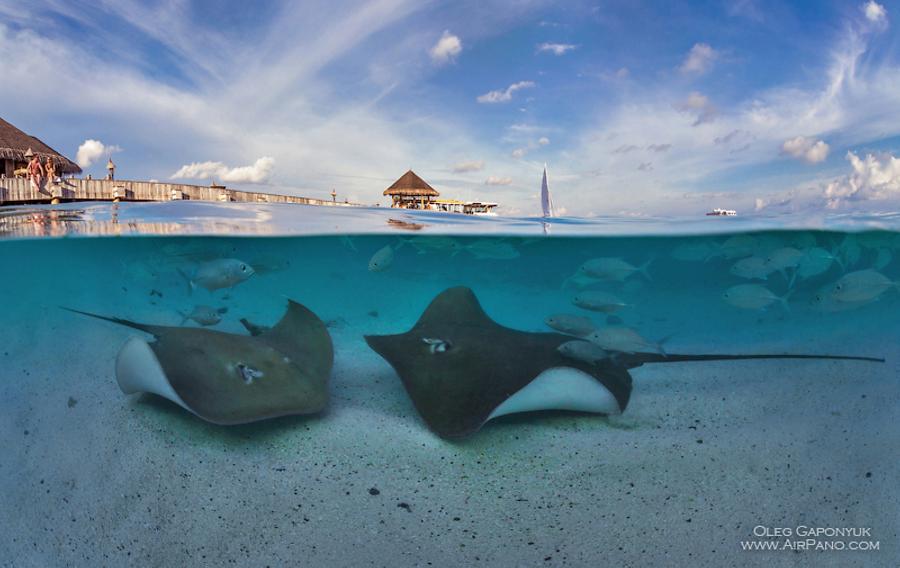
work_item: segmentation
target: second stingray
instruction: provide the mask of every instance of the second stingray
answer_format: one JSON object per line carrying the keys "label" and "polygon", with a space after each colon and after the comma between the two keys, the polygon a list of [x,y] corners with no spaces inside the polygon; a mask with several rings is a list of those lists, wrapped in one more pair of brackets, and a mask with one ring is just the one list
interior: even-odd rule
{"label": "second stingray", "polygon": [[222,425],[240,424],[287,415],[317,413],[328,403],[328,382],[333,364],[333,344],[324,323],[309,309],[290,300],[286,313],[274,327],[265,329],[255,336],[238,335],[206,329],[150,325],[73,310],[78,313],[137,329],[152,335],[156,340],[149,343],[142,338],[132,337],[119,352],[116,363],[116,380],[124,394],[147,392],[167,398],[205,420]]}
{"label": "second stingray", "polygon": [[445,290],[434,299],[411,330],[399,335],[366,336],[367,343],[391,364],[401,379],[419,413],[433,431],[444,438],[459,438],[473,434],[487,421],[500,415],[541,410],[573,410],[615,415],[625,410],[632,391],[632,378],[628,370],[649,363],[749,359],[846,359],[884,362],[882,359],[849,356],[781,354],[763,355],[616,353],[593,364],[566,357],[559,352],[559,346],[576,338],[558,333],[523,332],[499,325],[485,314],[471,288],[458,287]]}

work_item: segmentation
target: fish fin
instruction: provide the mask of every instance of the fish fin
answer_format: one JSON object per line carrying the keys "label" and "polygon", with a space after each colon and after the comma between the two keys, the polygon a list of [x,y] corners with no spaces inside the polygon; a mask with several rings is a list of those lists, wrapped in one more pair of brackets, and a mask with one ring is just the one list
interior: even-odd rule
{"label": "fish fin", "polygon": [[668,355],[663,346],[671,340],[676,334],[672,333],[664,337],[657,341],[657,347],[659,351],[663,356],[668,357]]}
{"label": "fish fin", "polygon": [[177,312],[182,318],[182,319],[179,325],[182,326],[189,320],[190,320],[190,316],[187,314],[181,311],[177,311]]}
{"label": "fish fin", "polygon": [[196,285],[193,280],[181,267],[175,268],[181,276],[185,279],[188,284],[188,295],[192,295],[193,292],[196,287]]}
{"label": "fish fin", "polygon": [[788,283],[788,290],[793,290],[797,276],[798,272],[799,271],[795,269]]}
{"label": "fish fin", "polygon": [[777,298],[785,310],[789,313],[791,312],[790,305],[789,307],[788,300],[792,295],[794,290],[790,288],[786,294]]}
{"label": "fish fin", "polygon": [[162,327],[145,324],[143,324],[120,318],[104,316],[92,313],[74,309],[63,306],[60,306],[60,308],[70,312],[109,322],[139,330],[153,335],[159,337]]}
{"label": "fish fin", "polygon": [[407,240],[403,238],[398,238],[398,243],[394,246],[391,247],[394,252],[395,252],[401,249],[406,243],[407,245]]}
{"label": "fish fin", "polygon": [[643,264],[637,268],[637,271],[643,275],[648,281],[653,281],[647,269],[650,265],[655,259],[655,257],[652,257]]}

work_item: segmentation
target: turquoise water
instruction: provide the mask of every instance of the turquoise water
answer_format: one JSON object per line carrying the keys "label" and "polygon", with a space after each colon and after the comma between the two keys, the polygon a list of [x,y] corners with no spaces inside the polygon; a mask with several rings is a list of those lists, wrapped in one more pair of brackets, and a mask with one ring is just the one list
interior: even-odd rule
{"label": "turquoise water", "polygon": [[[379,210],[250,207],[192,204],[4,210],[0,229],[8,238],[0,242],[3,356],[0,521],[0,556],[8,565],[274,565],[313,562],[338,565],[593,565],[615,561],[629,565],[892,565],[898,556],[898,375],[900,235],[894,218],[781,219],[796,230],[773,230],[779,219],[591,220],[480,219]],[[885,362],[800,360],[687,362],[662,361],[629,370],[634,384],[624,411],[613,416],[555,411],[499,417],[461,439],[446,440],[428,427],[393,367],[366,344],[363,336],[408,332],[435,296],[456,285],[470,287],[489,317],[503,326],[529,332],[551,332],[544,319],[556,313],[588,317],[598,329],[628,329],[664,354],[815,354],[883,358]],[[136,330],[65,311],[64,307],[156,325],[181,326],[185,314],[202,305],[221,311],[221,322],[206,328],[246,336],[241,318],[269,327],[283,317],[288,299],[301,302],[323,321],[335,347],[328,406],[323,412],[236,426],[215,426],[154,395],[123,395],[116,384],[116,355],[131,337],[151,338]],[[800,526],[869,527],[872,537],[822,540],[879,541],[877,551],[743,551],[744,540],[785,541],[753,530]],[[235,259],[256,273],[221,290],[192,289],[186,277],[221,259]],[[573,298],[589,291],[605,291],[624,305],[594,312],[574,305]],[[598,275],[578,268],[591,259],[621,259],[633,267]],[[735,263],[757,256],[767,279],[741,277]],[[484,368],[529,358],[506,344]],[[773,296],[759,307],[759,287],[749,299],[733,286],[761,286]],[[862,282],[844,280],[863,270]]]}

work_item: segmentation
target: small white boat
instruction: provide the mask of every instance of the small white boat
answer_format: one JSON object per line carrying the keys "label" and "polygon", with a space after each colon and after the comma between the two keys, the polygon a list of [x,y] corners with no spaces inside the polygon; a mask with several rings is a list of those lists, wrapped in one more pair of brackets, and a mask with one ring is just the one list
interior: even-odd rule
{"label": "small white boat", "polygon": [[736,210],[730,210],[718,208],[715,208],[711,211],[706,213],[706,216],[737,216]]}

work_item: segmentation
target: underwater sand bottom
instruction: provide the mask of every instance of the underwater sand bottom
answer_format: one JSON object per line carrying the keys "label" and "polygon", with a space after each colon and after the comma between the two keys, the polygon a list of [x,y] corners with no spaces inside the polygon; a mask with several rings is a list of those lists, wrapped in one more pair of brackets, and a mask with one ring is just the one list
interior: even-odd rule
{"label": "underwater sand bottom", "polygon": [[[8,410],[0,416],[0,562],[17,566],[227,565],[450,566],[641,566],[660,565],[875,566],[895,564],[900,555],[900,487],[898,430],[894,427],[900,394],[897,381],[900,352],[870,346],[890,358],[886,365],[785,361],[659,365],[633,370],[636,387],[625,415],[611,419],[586,415],[556,414],[500,419],[464,442],[450,443],[433,436],[420,420],[392,370],[354,332],[335,330],[336,361],[330,410],[323,416],[289,418],[240,427],[212,427],[158,397],[123,397],[112,376],[114,355],[126,334],[110,326],[73,325],[69,339],[30,336],[17,339],[37,346],[26,361],[6,359],[0,393]],[[797,525],[870,527],[878,552],[745,552],[740,547],[756,526],[793,527]],[[89,358],[79,351],[87,343],[98,348]]]}

